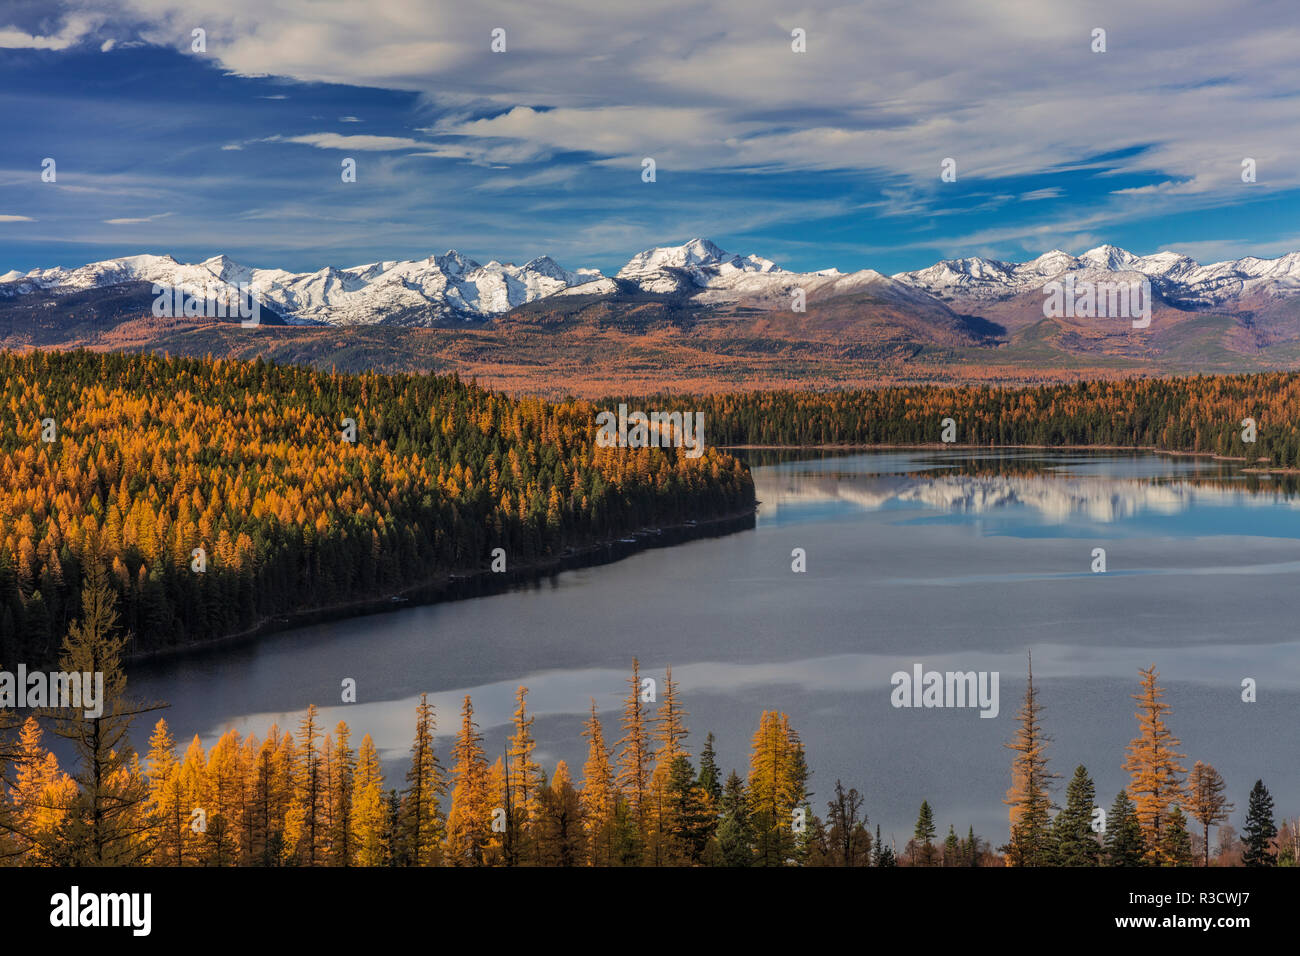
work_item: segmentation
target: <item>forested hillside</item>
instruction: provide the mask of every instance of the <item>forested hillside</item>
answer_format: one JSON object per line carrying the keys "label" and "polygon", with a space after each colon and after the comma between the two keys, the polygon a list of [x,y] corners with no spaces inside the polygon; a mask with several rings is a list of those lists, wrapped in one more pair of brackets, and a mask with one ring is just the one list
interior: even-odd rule
{"label": "forested hillside", "polygon": [[51,660],[78,606],[82,567],[93,552],[108,566],[134,652],[164,648],[241,632],[269,615],[375,597],[452,572],[487,569],[494,548],[504,548],[510,568],[643,528],[740,512],[753,505],[753,485],[742,463],[710,449],[694,460],[675,449],[597,448],[594,405],[508,398],[446,376],[332,374],[289,365],[79,352],[0,355],[5,415],[0,425],[0,660],[33,664]]}
{"label": "forested hillside", "polygon": [[[1099,381],[1025,388],[911,386],[827,392],[781,391],[629,399],[647,407],[668,404],[704,410],[709,424],[711,445],[772,444],[924,444],[941,442],[944,418],[953,418],[956,444],[1143,446],[1265,460],[1275,467],[1300,467],[1300,375],[1293,373]],[[1256,442],[1243,442],[1243,420],[1249,417],[1256,422]]]}

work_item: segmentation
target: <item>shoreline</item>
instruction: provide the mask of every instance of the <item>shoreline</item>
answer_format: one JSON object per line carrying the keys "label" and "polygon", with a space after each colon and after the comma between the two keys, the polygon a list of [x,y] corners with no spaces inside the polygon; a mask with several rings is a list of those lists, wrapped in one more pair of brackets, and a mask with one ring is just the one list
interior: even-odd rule
{"label": "shoreline", "polygon": [[[124,664],[159,660],[246,642],[313,624],[381,614],[403,609],[497,594],[571,570],[608,564],[647,550],[733,533],[754,527],[759,501],[751,510],[655,528],[643,528],[620,537],[574,549],[497,574],[488,570],[440,572],[428,580],[398,590],[326,606],[318,606],[263,618],[244,630],[201,642],[145,651],[128,651],[123,658]],[[1000,444],[933,443],[854,443],[806,445],[784,444],[743,444],[715,446],[726,451],[1013,450],[1141,452],[1176,457],[1204,458],[1216,461],[1247,463],[1248,458],[1159,448],[1155,446]],[[1300,468],[1244,467],[1242,473],[1261,475],[1300,474]]]}
{"label": "shoreline", "polygon": [[[722,450],[733,451],[755,450],[780,451],[814,450],[819,451],[893,450],[919,449],[926,450],[1036,450],[1059,451],[1121,451],[1144,452],[1177,457],[1196,457],[1229,462],[1248,462],[1249,458],[1238,456],[1223,456],[1210,452],[1179,451],[1151,446],[1091,445],[1078,444],[1056,445],[1028,444],[974,444],[933,442],[935,443],[852,443],[805,445],[781,444],[728,444],[715,446]],[[1300,473],[1300,469],[1247,468],[1242,470],[1262,473]]]}
{"label": "shoreline", "polygon": [[573,549],[558,555],[537,560],[500,573],[485,569],[437,573],[428,580],[397,590],[331,605],[308,608],[261,618],[255,624],[238,632],[198,642],[146,651],[125,651],[123,665],[206,652],[314,624],[392,612],[398,610],[503,593],[522,585],[531,584],[565,571],[608,564],[645,551],[710,537],[719,537],[754,527],[759,502],[750,509],[712,518],[693,520],[656,528],[642,528],[619,537]]}

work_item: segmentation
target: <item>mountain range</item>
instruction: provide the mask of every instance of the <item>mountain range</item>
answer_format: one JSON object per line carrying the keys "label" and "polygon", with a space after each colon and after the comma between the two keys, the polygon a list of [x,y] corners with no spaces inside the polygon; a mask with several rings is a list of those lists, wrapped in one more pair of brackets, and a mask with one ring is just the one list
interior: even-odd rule
{"label": "mountain range", "polygon": [[[554,394],[626,392],[633,389],[872,384],[884,381],[1036,381],[1109,375],[1247,371],[1300,367],[1300,251],[1272,259],[1246,258],[1204,265],[1171,251],[1142,256],[1105,244],[1076,257],[1056,249],[1023,263],[976,257],[944,260],[924,269],[887,275],[873,270],[792,272],[761,256],[729,254],[705,238],[639,252],[611,276],[591,268],[567,269],[546,255],[518,265],[493,261],[482,264],[454,251],[417,260],[387,261],[301,273],[250,267],[221,256],[188,265],[166,255],[143,255],[0,275],[0,347],[87,347],[270,358],[354,370],[457,371],[503,387]],[[1153,321],[1139,329],[1124,319],[1046,314],[1044,285],[1068,276],[1080,282],[1150,282]],[[261,303],[260,333],[229,320],[154,316],[155,288],[177,289],[197,298],[242,286]]]}
{"label": "mountain range", "polygon": [[771,310],[789,310],[795,289],[802,289],[807,301],[821,302],[862,291],[905,307],[932,311],[948,305],[967,312],[1041,290],[1044,284],[1069,274],[1096,281],[1149,280],[1156,296],[1171,306],[1196,309],[1263,303],[1300,294],[1300,251],[1272,259],[1245,258],[1206,265],[1171,251],[1142,257],[1108,244],[1076,256],[1055,249],[1027,262],[1008,262],[977,257],[943,260],[925,269],[886,276],[869,268],[845,274],[834,268],[811,272],[787,271],[765,257],[729,255],[708,239],[697,238],[678,246],[658,247],[637,254],[611,278],[590,267],[569,271],[546,255],[518,265],[493,260],[483,265],[453,250],[419,260],[387,261],[300,273],[244,266],[223,255],[190,265],[166,255],[140,255],[95,262],[75,268],[58,267],[0,274],[0,297],[7,299],[37,291],[66,295],[138,283],[158,284],[199,296],[245,284],[263,307],[290,324],[434,326],[452,320],[483,319],[503,315],[520,306],[556,296],[614,297],[635,293],[681,298],[700,308],[744,304]]}

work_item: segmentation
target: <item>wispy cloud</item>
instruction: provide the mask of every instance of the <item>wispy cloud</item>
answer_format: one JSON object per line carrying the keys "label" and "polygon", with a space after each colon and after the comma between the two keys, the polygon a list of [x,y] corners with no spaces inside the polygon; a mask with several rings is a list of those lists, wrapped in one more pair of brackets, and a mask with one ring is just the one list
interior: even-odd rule
{"label": "wispy cloud", "polygon": [[[511,0],[397,0],[323,5],[316,0],[225,0],[219,17],[207,0],[66,0],[0,28],[0,44],[47,51],[113,49],[108,67],[128,63],[131,43],[152,43],[135,70],[187,69],[175,99],[209,80],[202,119],[148,155],[139,136],[155,129],[166,80],[131,101],[86,105],[75,128],[91,149],[60,168],[60,183],[28,208],[56,242],[72,228],[87,242],[115,241],[112,197],[74,207],[65,200],[74,188],[104,189],[106,169],[141,170],[135,189],[155,193],[155,208],[175,208],[179,196],[202,208],[215,242],[245,209],[282,209],[284,216],[256,238],[265,248],[357,243],[353,222],[374,224],[392,244],[479,241],[491,256],[527,244],[533,252],[594,249],[619,256],[674,237],[731,230],[767,255],[784,247],[811,258],[824,248],[871,256],[1012,254],[1096,240],[1124,243],[1117,230],[1140,231],[1148,244],[1171,237],[1222,246],[1215,236],[1251,237],[1264,249],[1289,236],[1299,193],[1300,24],[1278,16],[1274,0],[1183,0],[1176,18],[1154,0],[1130,0],[1105,12],[1109,52],[1090,52],[1094,16],[1021,0],[934,0],[919,10],[898,0],[867,4],[838,0],[801,7],[782,0],[671,0],[649,5],[566,0],[535,17]],[[0,92],[0,105],[20,118],[12,141],[46,142],[59,131],[20,114],[24,96],[54,115],[65,102],[37,82]],[[367,174],[341,191],[337,162],[310,150],[366,153]],[[168,225],[152,219],[159,242],[185,236],[179,215]],[[369,136],[322,131],[364,117]],[[207,31],[207,52],[190,50],[190,31],[200,23]],[[496,26],[507,30],[508,51],[493,54],[488,43]],[[1241,162],[1249,156],[1258,164],[1257,183],[1241,183]],[[641,162],[655,159],[659,181],[641,183]],[[956,160],[957,181],[940,181],[940,161]],[[807,53],[790,49],[795,26],[807,31]],[[1193,213],[1204,235],[1173,228]],[[21,166],[27,158],[0,150],[6,165]],[[105,115],[96,141],[93,121],[96,106]],[[92,95],[68,83],[66,99]],[[884,263],[839,260],[843,269]],[[1286,197],[1270,210],[1258,199]]]}
{"label": "wispy cloud", "polygon": [[[48,50],[65,50],[77,44],[87,37],[104,21],[105,17],[83,13],[72,13],[65,17],[58,30],[50,34],[29,33],[11,26],[0,27],[0,48]],[[111,42],[107,48],[111,49]]]}
{"label": "wispy cloud", "polygon": [[348,135],[326,132],[287,137],[282,141],[314,146],[321,149],[364,151],[387,151],[417,149],[428,150],[434,144],[409,138],[371,135]]}
{"label": "wispy cloud", "polygon": [[146,217],[104,219],[103,222],[110,225],[125,225],[149,223],[172,216],[172,212],[166,212]]}

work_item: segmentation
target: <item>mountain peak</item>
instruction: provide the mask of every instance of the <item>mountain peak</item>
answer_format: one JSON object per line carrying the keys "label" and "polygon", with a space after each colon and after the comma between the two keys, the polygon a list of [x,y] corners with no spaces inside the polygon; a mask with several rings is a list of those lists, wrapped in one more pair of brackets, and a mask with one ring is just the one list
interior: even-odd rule
{"label": "mountain peak", "polygon": [[1124,249],[1110,244],[1103,244],[1082,254],[1079,259],[1091,265],[1100,266],[1107,269],[1118,269],[1138,261],[1138,257]]}
{"label": "mountain peak", "polygon": [[202,267],[223,280],[235,280],[246,275],[250,272],[246,267],[223,254],[217,254],[201,263]]}
{"label": "mountain peak", "polygon": [[444,255],[431,257],[435,265],[448,274],[460,275],[481,267],[479,263],[468,257],[464,256],[454,249],[449,249]]}
{"label": "mountain peak", "polygon": [[621,277],[634,277],[658,271],[665,268],[689,269],[694,267],[715,265],[728,259],[728,254],[710,240],[696,237],[679,246],[656,247],[642,252],[633,257],[617,274]]}

